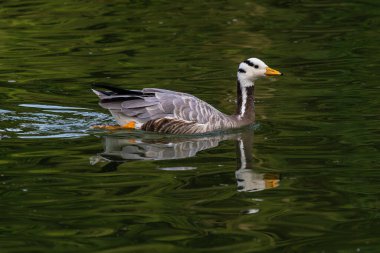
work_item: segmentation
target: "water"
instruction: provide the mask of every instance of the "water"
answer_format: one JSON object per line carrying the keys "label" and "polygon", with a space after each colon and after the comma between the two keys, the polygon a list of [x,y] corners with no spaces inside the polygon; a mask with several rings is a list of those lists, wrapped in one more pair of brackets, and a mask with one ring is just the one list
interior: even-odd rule
{"label": "water", "polygon": [[[379,150],[379,89],[378,78],[379,58],[379,3],[375,1],[210,1],[175,2],[171,1],[36,1],[14,0],[1,3],[0,84],[0,242],[1,252],[340,252],[376,252],[380,251]],[[240,61],[251,56],[262,58],[268,65],[285,73],[282,78],[262,80],[256,86],[256,104],[257,124],[252,128],[237,132],[190,138],[154,135],[130,131],[112,133],[90,129],[92,125],[113,123],[108,113],[97,106],[97,99],[89,89],[94,82],[133,88],[158,87],[192,93],[226,112],[234,112],[236,67]]]}

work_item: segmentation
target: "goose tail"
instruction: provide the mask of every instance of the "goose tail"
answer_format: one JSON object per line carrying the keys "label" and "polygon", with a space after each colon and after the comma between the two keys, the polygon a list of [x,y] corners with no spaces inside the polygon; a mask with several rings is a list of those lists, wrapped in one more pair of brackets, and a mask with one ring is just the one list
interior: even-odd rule
{"label": "goose tail", "polygon": [[[134,90],[130,90],[119,88],[117,87],[104,84],[93,84],[92,86],[92,90],[95,94],[99,96],[99,97],[104,95],[108,96],[115,95],[124,95],[135,96],[139,96],[143,95],[143,92],[141,91]],[[100,90],[95,88],[101,88],[106,90]]]}

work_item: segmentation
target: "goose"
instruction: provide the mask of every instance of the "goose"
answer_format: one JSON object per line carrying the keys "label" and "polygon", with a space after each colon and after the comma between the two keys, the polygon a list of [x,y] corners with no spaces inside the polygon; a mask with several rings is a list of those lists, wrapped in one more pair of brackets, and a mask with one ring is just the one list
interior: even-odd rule
{"label": "goose", "polygon": [[[232,115],[228,115],[221,112],[206,102],[190,94],[157,88],[145,88],[141,90],[129,90],[102,84],[96,84],[92,90],[99,97],[100,101],[99,105],[104,108],[108,109],[117,122],[119,126],[96,126],[93,128],[104,128],[109,130],[124,129],[136,129],[161,133],[172,134],[199,134],[243,127],[255,123],[254,102],[254,89],[255,81],[261,78],[269,76],[279,76],[284,74],[269,67],[261,60],[257,58],[250,58],[240,63],[237,72],[237,106],[236,113]],[[106,90],[100,90],[95,88],[102,88]]]}

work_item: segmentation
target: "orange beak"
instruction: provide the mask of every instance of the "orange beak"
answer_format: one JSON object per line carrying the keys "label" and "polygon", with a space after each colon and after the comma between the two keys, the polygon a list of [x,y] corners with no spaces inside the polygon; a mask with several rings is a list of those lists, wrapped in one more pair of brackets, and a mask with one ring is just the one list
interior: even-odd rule
{"label": "orange beak", "polygon": [[278,71],[268,67],[266,69],[265,75],[266,73],[266,76],[278,76],[283,75],[282,73]]}

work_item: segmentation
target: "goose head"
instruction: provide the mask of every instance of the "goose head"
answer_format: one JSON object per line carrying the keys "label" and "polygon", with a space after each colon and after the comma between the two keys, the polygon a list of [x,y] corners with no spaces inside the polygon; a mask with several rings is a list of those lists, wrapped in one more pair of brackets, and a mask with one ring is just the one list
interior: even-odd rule
{"label": "goose head", "polygon": [[283,75],[282,73],[269,67],[261,60],[257,58],[250,58],[240,63],[237,75],[240,82],[245,86],[252,86],[254,81],[260,78],[266,77],[269,76],[276,76]]}

